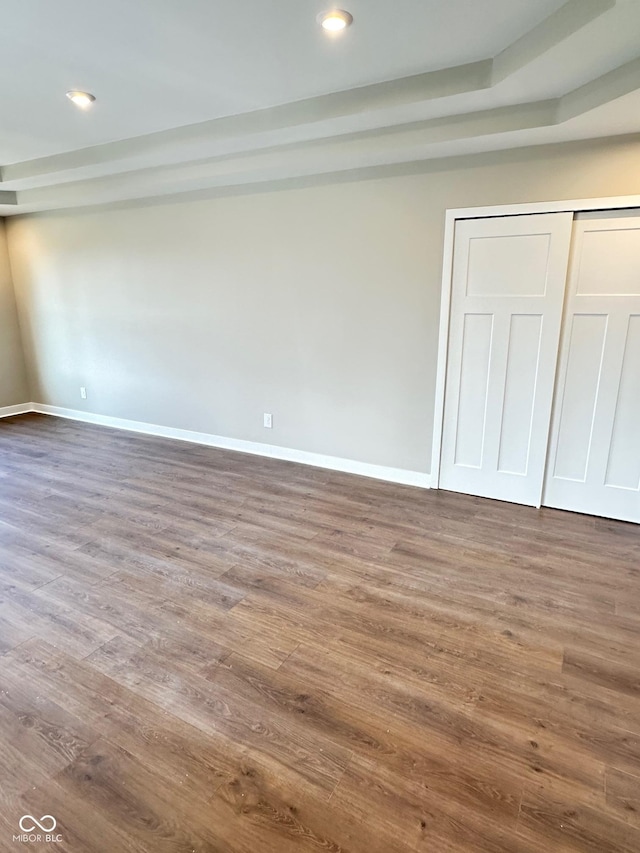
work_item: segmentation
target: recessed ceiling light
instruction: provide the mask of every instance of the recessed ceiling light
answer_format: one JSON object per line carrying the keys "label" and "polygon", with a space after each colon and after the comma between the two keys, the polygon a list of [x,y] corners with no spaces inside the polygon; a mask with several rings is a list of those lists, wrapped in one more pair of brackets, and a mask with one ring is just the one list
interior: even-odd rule
{"label": "recessed ceiling light", "polygon": [[350,26],[353,21],[353,17],[349,12],[342,10],[331,10],[320,15],[318,19],[321,25],[326,31],[333,32],[338,32],[343,30]]}
{"label": "recessed ceiling light", "polygon": [[87,92],[79,91],[70,91],[65,94],[75,105],[82,109],[86,109],[90,107],[96,99],[95,96]]}

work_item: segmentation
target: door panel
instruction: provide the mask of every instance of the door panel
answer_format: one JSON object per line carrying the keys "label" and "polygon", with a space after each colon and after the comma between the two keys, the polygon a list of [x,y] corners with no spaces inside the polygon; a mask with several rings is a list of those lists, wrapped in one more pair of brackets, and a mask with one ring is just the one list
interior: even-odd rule
{"label": "door panel", "polygon": [[541,338],[543,326],[543,319],[541,315],[515,315],[511,316],[508,356],[498,461],[498,471],[527,476],[529,467],[536,383],[539,371]]}
{"label": "door panel", "polygon": [[546,274],[549,250],[550,234],[518,235],[509,235],[490,237],[483,236],[471,237],[469,241],[469,269],[473,272],[466,279],[466,296],[544,296],[546,285]]}
{"label": "door panel", "polygon": [[544,497],[545,505],[563,509],[640,522],[640,218],[622,217],[576,221],[561,352]]}
{"label": "door panel", "polygon": [[460,221],[456,226],[454,250],[451,317],[440,479],[440,488],[538,506],[541,496],[573,215],[563,213]]}
{"label": "door panel", "polygon": [[606,475],[605,485],[637,491],[640,490],[640,415],[638,404],[640,400],[640,315],[632,315],[629,319],[618,398],[616,402],[614,425]]}
{"label": "door panel", "polygon": [[584,482],[592,445],[595,408],[601,377],[607,319],[606,315],[575,315],[572,319],[572,325],[568,345],[567,362],[564,387],[559,417],[558,450],[555,455],[554,476],[569,480]]}
{"label": "door panel", "polygon": [[460,370],[460,395],[457,416],[457,428],[455,442],[455,464],[481,469],[487,405],[487,393],[493,334],[493,317],[488,314],[470,314],[465,316],[462,343],[462,358]]}

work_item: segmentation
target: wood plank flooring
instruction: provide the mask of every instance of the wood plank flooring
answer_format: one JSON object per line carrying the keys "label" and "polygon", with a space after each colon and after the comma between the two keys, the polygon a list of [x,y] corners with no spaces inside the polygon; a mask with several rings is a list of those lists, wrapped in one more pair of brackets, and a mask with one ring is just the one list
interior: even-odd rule
{"label": "wood plank flooring", "polygon": [[547,509],[541,511],[442,492],[417,490],[291,464],[31,415],[0,421],[0,851],[16,851],[21,815],[54,815],[60,842],[24,844],[31,849],[99,853],[206,853],[341,853],[564,853],[638,853],[640,849],[640,528]]}

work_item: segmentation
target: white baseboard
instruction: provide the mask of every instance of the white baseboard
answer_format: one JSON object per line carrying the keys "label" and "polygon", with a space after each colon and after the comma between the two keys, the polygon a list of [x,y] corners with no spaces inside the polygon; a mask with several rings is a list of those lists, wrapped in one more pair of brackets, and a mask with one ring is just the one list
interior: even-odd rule
{"label": "white baseboard", "polygon": [[21,412],[34,412],[149,435],[185,441],[202,445],[304,464],[321,468],[359,475],[380,480],[423,488],[431,488],[431,479],[429,474],[367,463],[272,445],[135,421],[36,403],[31,403],[28,408],[22,408]]}
{"label": "white baseboard", "polygon": [[25,403],[11,406],[0,407],[0,418],[5,418],[23,414],[29,413],[34,411],[34,403]]}

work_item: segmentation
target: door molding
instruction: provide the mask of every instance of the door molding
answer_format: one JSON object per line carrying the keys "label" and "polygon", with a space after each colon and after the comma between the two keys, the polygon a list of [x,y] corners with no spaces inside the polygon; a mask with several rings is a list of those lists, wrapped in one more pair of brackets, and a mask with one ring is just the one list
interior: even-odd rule
{"label": "door molding", "polygon": [[454,243],[456,222],[460,220],[479,218],[489,218],[563,212],[608,211],[630,208],[640,208],[640,195],[629,195],[586,199],[525,203],[446,209],[445,224],[438,347],[431,468],[431,488],[439,488],[440,480],[440,468],[443,432],[451,303]]}

